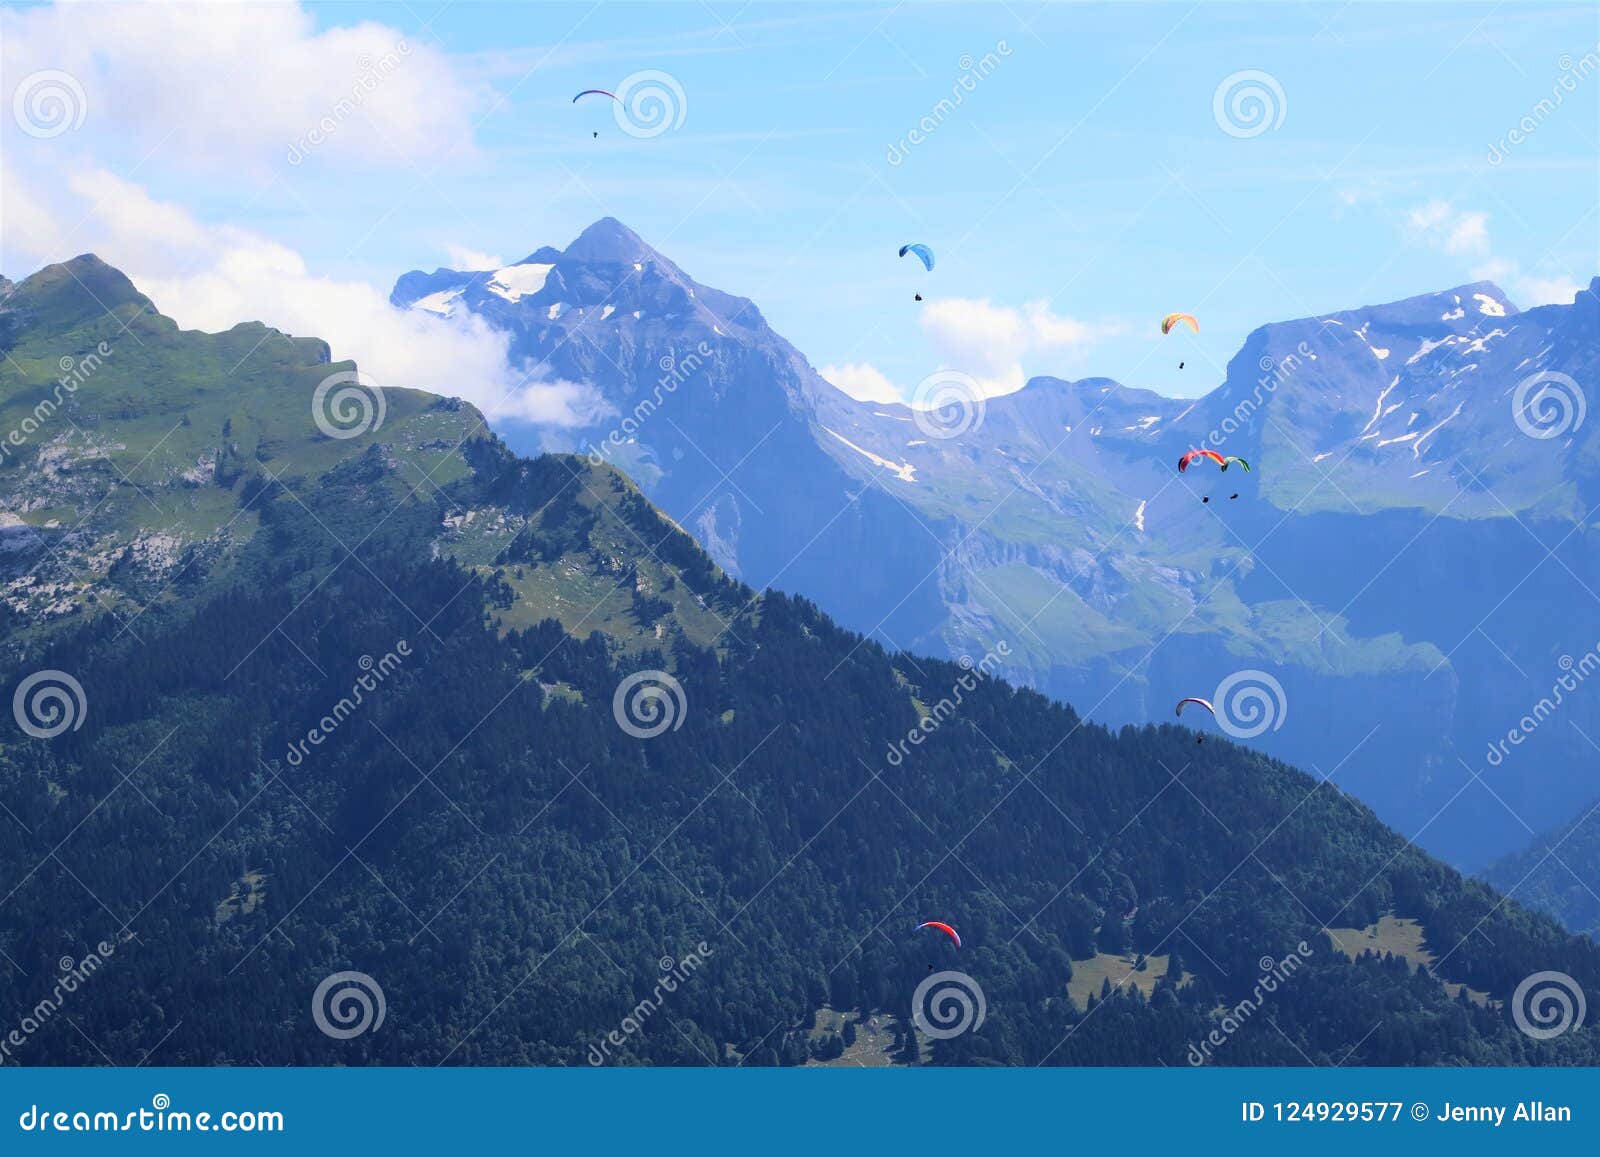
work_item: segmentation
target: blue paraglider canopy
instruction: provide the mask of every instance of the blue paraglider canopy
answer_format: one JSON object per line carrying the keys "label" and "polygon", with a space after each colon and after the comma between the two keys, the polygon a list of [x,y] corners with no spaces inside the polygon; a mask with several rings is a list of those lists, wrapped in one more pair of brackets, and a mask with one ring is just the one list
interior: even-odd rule
{"label": "blue paraglider canopy", "polygon": [[915,254],[922,262],[927,270],[932,270],[936,261],[932,251],[927,245],[919,243],[913,243],[902,246],[899,251],[899,256],[903,257],[910,253]]}

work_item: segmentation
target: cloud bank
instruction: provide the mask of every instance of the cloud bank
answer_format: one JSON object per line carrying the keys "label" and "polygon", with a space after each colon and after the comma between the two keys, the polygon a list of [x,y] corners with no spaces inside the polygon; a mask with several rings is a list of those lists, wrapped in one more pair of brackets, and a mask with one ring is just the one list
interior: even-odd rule
{"label": "cloud bank", "polygon": [[1547,276],[1525,273],[1518,262],[1494,255],[1488,226],[1489,214],[1483,211],[1463,209],[1448,201],[1436,199],[1407,211],[1404,227],[1411,240],[1453,256],[1474,259],[1468,271],[1473,279],[1494,281],[1507,291],[1511,299],[1522,307],[1559,303],[1568,305],[1583,286],[1577,279],[1560,272]]}
{"label": "cloud bank", "polygon": [[[935,361],[929,372],[955,371],[973,378],[984,396],[993,397],[1017,391],[1030,376],[1043,372],[1056,373],[1064,366],[1081,360],[1099,339],[1127,332],[1125,324],[1113,321],[1089,322],[1055,313],[1047,301],[1033,301],[1018,308],[994,303],[988,299],[948,298],[926,302],[918,322]],[[821,375],[848,395],[867,402],[911,401],[916,385],[896,384],[877,368],[864,362],[822,367]]]}
{"label": "cloud bank", "polygon": [[368,283],[314,275],[298,251],[246,229],[202,223],[180,206],[156,200],[140,186],[101,169],[73,174],[48,200],[6,175],[1,182],[11,230],[9,260],[30,254],[36,266],[65,258],[68,248],[94,252],[124,272],[166,314],[185,327],[216,332],[255,319],[292,334],[324,338],[337,359],[352,359],[380,385],[413,387],[467,399],[489,415],[564,426],[586,424],[604,415],[598,393],[586,384],[536,380],[508,363],[508,337],[474,316],[457,320],[392,308],[385,292]]}

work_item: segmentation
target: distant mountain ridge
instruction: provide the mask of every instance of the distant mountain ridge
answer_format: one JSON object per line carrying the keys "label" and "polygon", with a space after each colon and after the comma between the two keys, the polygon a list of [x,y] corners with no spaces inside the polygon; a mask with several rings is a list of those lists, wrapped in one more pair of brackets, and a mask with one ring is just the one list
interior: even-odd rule
{"label": "distant mountain ridge", "polygon": [[[1008,677],[1074,703],[1109,723],[1165,718],[1180,696],[1210,693],[1231,673],[1261,671],[1283,688],[1290,714],[1251,742],[1332,775],[1434,851],[1471,865],[1520,845],[1527,832],[1566,822],[1587,797],[1575,778],[1586,757],[1575,731],[1551,728],[1517,760],[1487,768],[1480,755],[1560,656],[1600,638],[1600,573],[1588,513],[1600,500],[1594,422],[1582,422],[1583,391],[1600,378],[1600,280],[1571,304],[1520,311],[1487,281],[1380,305],[1263,326],[1250,334],[1218,387],[1198,400],[1178,400],[1104,379],[1033,378],[1020,392],[986,401],[981,418],[955,438],[930,437],[905,405],[856,402],[831,386],[742,299],[699,284],[615,220],[595,223],[567,250],[539,249],[522,265],[480,273],[408,273],[395,287],[396,305],[470,311],[511,332],[513,354],[555,377],[594,385],[616,415],[631,415],[673,358],[706,345],[704,363],[608,454],[730,571],[758,587],[774,582],[805,593],[848,626],[910,651],[971,657],[1009,640]],[[500,425],[515,447],[578,450],[614,444],[615,416],[576,431]],[[1173,470],[1180,453],[1207,444],[1251,460],[1253,473]],[[1600,730],[1600,700],[1573,703],[1573,723]]]}
{"label": "distant mountain ridge", "polygon": [[1482,878],[1524,906],[1550,914],[1571,931],[1600,942],[1600,896],[1594,882],[1600,878],[1600,800],[1582,809],[1580,816],[1559,830],[1539,834],[1522,850],[1494,862],[1481,873]]}
{"label": "distant mountain ridge", "polygon": [[[1600,949],[1422,853],[1347,794],[1261,754],[1168,725],[1113,732],[970,665],[894,651],[840,628],[808,600],[737,584],[614,468],[572,455],[516,456],[466,403],[402,388],[328,408],[325,391],[356,376],[324,343],[248,323],[217,335],[179,329],[111,267],[87,256],[28,277],[0,305],[0,428],[29,432],[0,470],[0,687],[18,692],[0,736],[1,1003],[16,1016],[4,1059],[23,1064],[510,1064],[793,1065],[840,1058],[842,1034],[812,1029],[824,1009],[893,1025],[888,1062],[946,1064],[1588,1064],[1600,1054],[1592,1026],[1535,1040],[1506,1000],[1529,974],[1555,968],[1592,996],[1600,985]],[[911,1013],[940,959],[962,969],[987,1002],[983,1023],[946,1040],[916,1034]],[[87,943],[115,948],[61,1017],[32,1012]],[[1433,954],[1431,970],[1363,950],[1365,930],[1388,920]],[[1265,1017],[1223,1015],[1261,997],[1260,974],[1294,960]],[[358,992],[380,993],[381,1023],[343,1032]],[[917,932],[934,913],[961,930],[962,949]],[[83,371],[54,412],[41,412],[68,360]]]}

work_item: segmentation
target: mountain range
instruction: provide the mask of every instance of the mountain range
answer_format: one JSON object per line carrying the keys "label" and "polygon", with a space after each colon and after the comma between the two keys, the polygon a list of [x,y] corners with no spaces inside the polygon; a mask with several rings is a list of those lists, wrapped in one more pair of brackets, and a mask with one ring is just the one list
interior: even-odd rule
{"label": "mountain range", "polygon": [[[464,402],[401,389],[372,390],[325,343],[248,322],[216,335],[182,330],[115,269],[87,255],[6,286],[0,310],[1,507],[0,678],[15,716],[0,732],[0,996],[17,1015],[3,1057],[24,1064],[1595,1064],[1593,1028],[1536,1038],[1513,999],[1528,976],[1559,971],[1581,990],[1600,985],[1600,949],[1421,851],[1333,781],[1170,723],[1108,730],[1061,703],[999,678],[1006,638],[965,663],[917,655],[841,627],[809,600],[737,581],[612,464],[569,454],[518,455]],[[905,501],[848,474],[851,452],[833,461],[852,534],[881,533]],[[739,365],[756,383],[762,354],[711,350],[703,366]],[[917,1004],[956,976],[967,1003]],[[757,472],[732,471],[757,501],[772,494]],[[934,918],[960,929],[962,945],[917,924]],[[812,421],[795,395],[794,447]]]}
{"label": "mountain range", "polygon": [[[969,659],[1007,642],[1003,674],[1112,725],[1167,719],[1178,699],[1237,687],[1267,713],[1231,727],[1261,749],[1332,777],[1429,850],[1473,869],[1572,819],[1594,794],[1586,769],[1600,721],[1600,696],[1570,694],[1556,719],[1495,756],[1492,749],[1600,639],[1593,513],[1600,491],[1585,392],[1600,367],[1600,282],[1567,304],[1520,311],[1489,281],[1386,304],[1265,325],[1251,333],[1214,390],[1185,400],[1104,379],[1032,378],[1019,392],[978,402],[956,367],[947,367],[943,410],[856,401],[832,386],[743,299],[703,285],[609,217],[562,250],[546,247],[502,270],[408,272],[390,299],[400,307],[482,318],[509,335],[511,356],[533,379],[580,383],[593,391],[594,412],[565,427],[497,421],[505,441],[522,452],[579,451],[619,467],[737,579],[799,591],[844,625],[897,650]],[[1206,462],[1179,474],[1177,458],[1205,446],[1250,462],[1223,475]]]}

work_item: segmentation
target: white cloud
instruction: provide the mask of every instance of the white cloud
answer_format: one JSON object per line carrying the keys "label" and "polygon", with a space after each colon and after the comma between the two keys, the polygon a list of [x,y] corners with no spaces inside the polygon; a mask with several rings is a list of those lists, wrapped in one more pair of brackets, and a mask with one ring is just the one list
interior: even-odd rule
{"label": "white cloud", "polygon": [[[255,169],[308,157],[318,164],[341,161],[366,165],[436,164],[449,151],[471,148],[473,113],[486,95],[444,53],[373,21],[319,30],[311,14],[294,4],[97,4],[48,6],[0,13],[0,73],[15,79],[46,69],[68,72],[85,93],[84,124],[71,138],[158,155],[163,163],[218,170]],[[60,146],[60,138],[40,145]]]}
{"label": "white cloud", "polygon": [[447,243],[445,247],[448,256],[449,268],[459,271],[483,271],[500,269],[510,264],[502,257],[489,254],[451,243]]}
{"label": "white cloud", "polygon": [[[11,173],[4,174],[3,195],[8,213],[19,212],[27,230],[8,235],[8,262],[28,258],[37,266],[90,249],[128,275],[136,286],[182,326],[216,332],[253,319],[295,335],[319,337],[329,342],[336,360],[351,359],[379,385],[413,387],[468,399],[488,414],[559,425],[586,424],[606,410],[594,388],[573,382],[530,382],[508,363],[508,337],[475,317],[454,321],[390,306],[385,291],[368,283],[314,275],[298,252],[269,238],[242,229],[201,223],[180,206],[155,200],[142,187],[101,169],[72,175],[47,205]],[[58,249],[70,232],[72,251]]]}
{"label": "white cloud", "polygon": [[1047,302],[1033,302],[1024,307],[1028,325],[1036,348],[1050,350],[1070,349],[1085,346],[1104,336],[1121,331],[1121,326],[1107,323],[1092,324],[1052,313]]}
{"label": "white cloud", "polygon": [[827,381],[848,395],[860,401],[890,403],[904,401],[903,392],[884,374],[872,365],[864,363],[847,363],[840,365],[828,365],[821,367],[819,373]]}
{"label": "white cloud", "polygon": [[1082,356],[1100,338],[1125,331],[1122,325],[1111,322],[1088,322],[1054,313],[1047,301],[1029,302],[1020,309],[995,304],[988,300],[951,298],[926,303],[920,319],[922,329],[945,368],[961,371],[977,379],[986,396],[994,396],[1019,390],[1032,373],[1057,370],[1062,359],[1072,360]]}
{"label": "white cloud", "polygon": [[1436,199],[1408,212],[1407,223],[1413,237],[1450,254],[1460,256],[1482,256],[1489,252],[1489,242],[1487,228],[1488,213],[1458,209],[1449,202]]}
{"label": "white cloud", "polygon": [[1571,304],[1577,295],[1584,287],[1576,280],[1562,276],[1544,277],[1529,275],[1518,275],[1510,283],[1513,299],[1521,306],[1532,306],[1544,304]]}
{"label": "white cloud", "polygon": [[1488,280],[1500,285],[1517,305],[1524,308],[1545,304],[1570,304],[1581,285],[1577,280],[1562,273],[1546,276],[1525,273],[1517,261],[1493,254],[1486,212],[1461,209],[1447,201],[1436,199],[1409,211],[1406,217],[1407,230],[1413,239],[1453,256],[1478,258],[1470,268],[1470,276],[1477,280]]}

